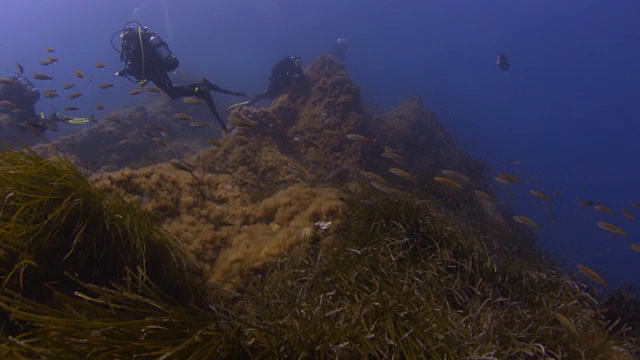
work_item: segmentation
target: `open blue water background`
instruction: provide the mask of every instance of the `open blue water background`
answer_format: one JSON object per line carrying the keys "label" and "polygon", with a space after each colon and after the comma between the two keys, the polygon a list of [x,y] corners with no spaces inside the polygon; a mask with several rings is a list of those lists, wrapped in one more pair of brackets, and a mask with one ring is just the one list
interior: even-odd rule
{"label": "open blue water background", "polygon": [[[166,39],[181,63],[179,71],[197,78],[205,76],[221,86],[254,94],[264,89],[272,65],[286,55],[301,55],[307,62],[330,51],[337,37],[347,38],[350,48],[347,64],[351,77],[360,85],[367,106],[390,110],[412,95],[419,95],[426,105],[437,112],[458,143],[491,166],[491,175],[501,171],[513,172],[526,181],[508,188],[496,182],[494,190],[515,214],[530,216],[543,226],[538,232],[540,246],[571,272],[579,262],[599,271],[613,286],[640,280],[640,254],[632,251],[629,244],[640,243],[640,225],[619,215],[623,206],[640,216],[640,209],[630,208],[629,201],[640,201],[640,122],[640,47],[640,2],[631,0],[536,1],[474,0],[444,1],[410,0],[216,0],[91,0],[4,0],[0,36],[0,76],[10,76],[19,62],[28,74],[43,72],[55,77],[50,83],[35,82],[40,89],[60,88],[65,81],[77,82],[76,90],[86,94],[72,104],[91,107],[98,101],[112,108],[140,100],[126,94],[133,85],[111,75],[121,67],[117,53],[110,46],[110,36],[129,20],[136,19]],[[556,223],[547,222],[548,212],[527,192],[532,189],[558,193],[552,206]],[[98,82],[113,82],[115,87],[106,92],[72,77],[75,69],[82,70]],[[36,110],[48,112],[62,110],[68,100],[41,98]],[[591,199],[614,209],[618,215],[607,215],[579,205],[579,199]],[[629,236],[612,236],[596,227],[595,221],[607,221],[622,227]],[[508,77],[496,67],[496,56],[502,51],[509,57],[512,67]],[[60,62],[45,68],[37,62],[47,57],[44,47],[54,47]],[[215,96],[220,108],[235,99]],[[99,71],[93,66],[98,60],[109,64]],[[523,165],[508,165],[519,160]]]}

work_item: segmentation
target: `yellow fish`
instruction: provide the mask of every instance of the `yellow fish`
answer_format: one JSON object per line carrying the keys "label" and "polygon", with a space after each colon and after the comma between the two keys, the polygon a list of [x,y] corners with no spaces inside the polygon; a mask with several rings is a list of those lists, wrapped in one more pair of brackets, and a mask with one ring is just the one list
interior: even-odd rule
{"label": "yellow fish", "polygon": [[590,268],[584,265],[578,264],[577,267],[580,271],[593,280],[601,284],[605,287],[609,285],[607,283],[600,275]]}
{"label": "yellow fish", "polygon": [[605,222],[596,222],[597,226],[606,231],[607,231],[620,235],[627,235],[625,231],[624,231],[619,227],[615,225]]}
{"label": "yellow fish", "polygon": [[75,85],[75,84],[67,82],[63,85],[63,89],[69,89],[74,87]]}
{"label": "yellow fish", "polygon": [[513,218],[515,221],[520,223],[523,224],[534,227],[540,227],[536,222],[529,218],[525,216],[513,216]]}
{"label": "yellow fish", "polygon": [[465,176],[458,172],[452,170],[448,170],[444,169],[446,170],[441,170],[442,173],[447,176],[466,182],[471,182],[469,178]]}
{"label": "yellow fish", "polygon": [[635,216],[627,209],[625,208],[623,209],[622,210],[623,216],[628,219],[634,221],[636,220]]}
{"label": "yellow fish", "polygon": [[101,89],[107,89],[113,87],[113,84],[109,83],[103,83],[98,86]]}
{"label": "yellow fish", "polygon": [[609,214],[615,214],[615,212],[609,208],[605,206],[600,204],[597,204],[593,206],[593,208],[601,212]]}
{"label": "yellow fish", "polygon": [[541,191],[537,190],[531,190],[530,193],[532,195],[547,201],[554,201],[549,196]]}
{"label": "yellow fish", "polygon": [[45,74],[39,73],[35,73],[34,75],[33,73],[33,78],[37,80],[51,80],[54,78]]}
{"label": "yellow fish", "polygon": [[84,93],[78,92],[73,92],[68,95],[68,96],[70,99],[74,99],[79,97],[84,95],[82,94]]}
{"label": "yellow fish", "polygon": [[184,99],[183,97],[183,102],[187,104],[196,105],[201,105],[206,103],[202,100],[198,98],[190,97],[185,97]]}
{"label": "yellow fish", "polygon": [[144,92],[146,90],[138,88],[133,88],[135,89],[131,89],[129,92],[130,95],[136,95]]}
{"label": "yellow fish", "polygon": [[357,134],[346,134],[345,136],[349,139],[354,141],[367,142],[371,143],[375,142],[375,139],[370,138],[363,135]]}
{"label": "yellow fish", "polygon": [[437,177],[433,177],[434,180],[442,184],[448,185],[457,188],[461,188],[461,185],[453,180],[449,179],[450,178],[435,176]]}
{"label": "yellow fish", "polygon": [[85,74],[79,70],[74,70],[74,73],[76,77],[81,78],[85,78]]}
{"label": "yellow fish", "polygon": [[409,181],[414,182],[416,182],[415,181],[417,177],[416,175],[413,175],[399,168],[392,168],[388,171],[395,175]]}
{"label": "yellow fish", "polygon": [[362,171],[361,173],[362,175],[370,180],[383,184],[386,184],[386,180],[380,176],[374,173],[366,171]]}
{"label": "yellow fish", "polygon": [[494,198],[492,196],[485,192],[480,190],[474,190],[474,192],[477,196],[486,200],[493,201],[494,201]]}
{"label": "yellow fish", "polygon": [[98,110],[104,110],[105,106],[104,108],[104,105],[100,104],[96,104],[95,107]]}
{"label": "yellow fish", "polygon": [[630,246],[632,250],[637,251],[635,252],[640,252],[640,244],[631,244]]}
{"label": "yellow fish", "polygon": [[192,116],[184,113],[176,113],[172,116],[175,118],[180,120],[184,120],[188,121],[192,119]]}
{"label": "yellow fish", "polygon": [[102,68],[106,67],[106,64],[103,62],[97,62],[95,66],[97,67],[95,68]]}

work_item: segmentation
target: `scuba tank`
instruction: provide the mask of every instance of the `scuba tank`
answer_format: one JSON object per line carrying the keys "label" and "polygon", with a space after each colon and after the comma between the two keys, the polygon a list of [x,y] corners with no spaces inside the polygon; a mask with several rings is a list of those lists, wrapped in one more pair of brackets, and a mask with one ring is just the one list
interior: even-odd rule
{"label": "scuba tank", "polygon": [[161,63],[164,70],[168,72],[175,70],[179,65],[179,61],[171,51],[168,46],[166,42],[159,36],[152,32],[148,40],[147,45],[149,48],[147,53],[153,54],[156,58]]}

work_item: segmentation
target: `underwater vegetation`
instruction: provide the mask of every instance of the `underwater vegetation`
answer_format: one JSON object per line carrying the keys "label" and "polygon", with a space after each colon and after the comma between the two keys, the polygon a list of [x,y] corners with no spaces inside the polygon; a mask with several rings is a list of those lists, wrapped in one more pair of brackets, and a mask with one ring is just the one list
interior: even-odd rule
{"label": "underwater vegetation", "polygon": [[[313,62],[306,71],[307,83],[299,92],[287,94],[263,109],[239,108],[230,113],[231,132],[185,159],[87,176],[65,158],[44,158],[28,150],[5,149],[0,155],[0,177],[2,249],[0,307],[3,312],[1,354],[6,357],[55,359],[94,358],[119,359],[393,358],[472,359],[634,359],[640,354],[633,329],[637,303],[631,290],[621,290],[601,303],[594,289],[572,279],[536,250],[532,227],[514,221],[489,192],[484,166],[457,148],[435,117],[414,97],[393,112],[371,120],[364,112],[357,87],[348,77],[342,65],[325,56]],[[136,133],[106,125],[99,131]],[[155,142],[163,157],[168,146]]]}

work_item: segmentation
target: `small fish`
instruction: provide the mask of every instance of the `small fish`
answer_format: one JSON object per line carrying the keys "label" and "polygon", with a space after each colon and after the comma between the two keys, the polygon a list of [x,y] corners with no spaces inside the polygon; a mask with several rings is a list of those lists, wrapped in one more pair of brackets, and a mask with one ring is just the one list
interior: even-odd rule
{"label": "small fish", "polygon": [[84,93],[78,92],[73,92],[68,95],[68,96],[70,99],[74,99],[79,97],[84,95],[82,94]]}
{"label": "small fish", "polygon": [[20,64],[19,63],[17,64],[16,65],[20,74],[23,74],[24,72],[24,67]]}
{"label": "small fish", "polygon": [[187,163],[183,161],[171,161],[170,164],[173,167],[179,170],[184,171],[191,173],[195,170],[195,166]]}
{"label": "small fish", "polygon": [[85,78],[85,74],[82,71],[78,70],[74,70],[74,75],[79,78]]}
{"label": "small fish", "polygon": [[531,190],[530,193],[532,195],[542,199],[548,201],[552,202],[553,200],[546,194],[541,191],[537,190]]}
{"label": "small fish", "polygon": [[52,77],[42,73],[34,73],[33,76],[34,79],[39,80],[51,80],[54,78]]}
{"label": "small fish", "polygon": [[15,84],[15,80],[8,78],[4,77],[0,77],[0,84],[9,85],[11,85]]}
{"label": "small fish", "polygon": [[100,104],[96,104],[95,106],[96,110],[103,110],[105,109],[104,105]]}
{"label": "small fish", "polygon": [[173,118],[180,120],[183,120],[188,121],[192,119],[192,116],[184,113],[175,113],[173,116]]}
{"label": "small fish", "polygon": [[497,175],[503,178],[509,180],[507,181],[519,183],[520,181],[520,179],[516,176],[512,174],[502,172]]}
{"label": "small fish", "polygon": [[584,265],[578,264],[577,267],[580,271],[593,280],[601,284],[605,287],[609,285],[607,283],[600,275],[590,268]]}
{"label": "small fish", "polygon": [[184,97],[183,100],[184,103],[192,105],[202,105],[206,103],[202,100],[198,98],[190,97]]}
{"label": "small fish", "polygon": [[382,154],[382,158],[383,157],[394,160],[395,161],[401,161],[405,158],[404,157],[394,152],[385,152]]}
{"label": "small fish", "polygon": [[637,251],[635,252],[640,252],[640,244],[631,244],[630,246],[632,250]]}
{"label": "small fish", "polygon": [[597,204],[593,206],[594,209],[601,212],[614,215],[615,213],[614,211],[609,208],[605,206],[600,204]]}
{"label": "small fish", "polygon": [[45,50],[47,53],[54,53],[55,51],[55,49],[51,47],[46,47]]}
{"label": "small fish", "polygon": [[132,95],[136,95],[144,92],[146,90],[138,88],[134,88],[134,89],[129,90],[129,94]]}
{"label": "small fish", "polygon": [[375,139],[370,138],[363,135],[357,134],[346,134],[345,136],[349,139],[355,141],[366,142],[371,143],[375,142]]}
{"label": "small fish", "polygon": [[68,89],[72,88],[76,85],[73,83],[67,82],[63,85],[63,89],[67,90]]}
{"label": "small fish", "polygon": [[386,180],[377,174],[370,172],[366,171],[362,171],[361,173],[362,175],[370,180],[383,184],[386,184]]}
{"label": "small fish", "polygon": [[328,159],[323,156],[316,154],[307,154],[306,157],[312,160],[323,163],[328,163],[330,162],[329,159]]}
{"label": "small fish", "polygon": [[507,179],[499,175],[497,176],[495,176],[494,179],[499,182],[510,186],[511,184],[511,182]]}
{"label": "small fish", "polygon": [[58,58],[56,57],[49,56],[47,60],[48,60],[52,63],[57,62],[58,60]]}
{"label": "small fish", "polygon": [[441,170],[441,172],[445,175],[450,177],[455,178],[464,182],[471,182],[471,180],[467,177],[458,172],[451,170],[447,170]]}
{"label": "small fish", "polygon": [[629,204],[635,208],[640,209],[640,203],[635,201],[630,201]]}
{"label": "small fish", "polygon": [[95,66],[97,67],[95,68],[102,68],[106,67],[106,64],[103,62],[97,62]]}
{"label": "small fish", "polygon": [[233,140],[249,143],[250,141],[250,139],[248,137],[240,135],[235,135],[230,138]]}
{"label": "small fish", "polygon": [[173,136],[171,134],[166,131],[162,130],[161,132],[160,130],[160,134],[163,138],[168,139],[173,139]]}
{"label": "small fish", "polygon": [[615,234],[622,235],[627,235],[625,231],[624,231],[619,227],[615,225],[605,222],[596,222],[597,226],[604,230]]}
{"label": "small fish", "polygon": [[195,128],[199,128],[210,127],[211,125],[210,123],[197,121],[192,121],[191,123],[190,121],[190,126]]}
{"label": "small fish", "polygon": [[319,148],[319,147],[316,143],[312,141],[307,138],[300,136],[294,136],[293,140],[300,142],[300,141],[305,143],[315,148]]}
{"label": "small fish", "polygon": [[24,114],[26,112],[22,109],[16,108],[10,111],[12,112],[9,113],[16,115],[20,114]]}
{"label": "small fish", "polygon": [[305,167],[304,166],[294,162],[289,162],[288,161],[287,166],[293,170],[303,173],[306,175],[310,174],[309,173],[309,170]]}
{"label": "small fish", "polygon": [[481,190],[474,190],[474,193],[479,197],[486,200],[493,201],[495,200],[492,196],[485,192]]}
{"label": "small fish", "polygon": [[163,146],[168,146],[167,142],[164,139],[156,137],[155,138],[151,139],[155,142]]}
{"label": "small fish", "polygon": [[634,221],[636,220],[636,218],[628,209],[624,208],[623,207],[622,212],[623,216],[628,219]]}
{"label": "small fish", "polygon": [[398,150],[392,147],[388,146],[383,146],[384,151],[390,153],[398,153]]}
{"label": "small fish", "polygon": [[59,95],[56,90],[52,89],[48,90],[43,90],[43,95],[48,98],[51,99],[55,97],[59,97]]}
{"label": "small fish", "polygon": [[525,216],[513,216],[513,218],[515,221],[520,223],[523,224],[534,227],[540,227],[536,222],[529,218]]}
{"label": "small fish", "polygon": [[590,200],[581,200],[580,203],[581,206],[588,207],[592,207],[596,205],[598,205],[598,203],[594,201]]}
{"label": "small fish", "polygon": [[114,87],[112,83],[103,83],[98,86],[101,89],[106,89]]}
{"label": "small fish", "polygon": [[63,108],[67,111],[76,111],[80,109],[78,107],[70,106],[66,106]]}
{"label": "small fish", "polygon": [[404,170],[397,168],[392,168],[388,171],[395,175],[409,181],[414,182],[416,181],[417,176],[409,173]]}
{"label": "small fish", "polygon": [[53,63],[52,62],[50,59],[46,59],[44,60],[40,60],[39,63],[40,65],[47,66]]}
{"label": "small fish", "polygon": [[376,189],[386,194],[396,194],[399,192],[398,191],[392,188],[388,187],[381,183],[375,181],[371,181],[370,184]]}
{"label": "small fish", "polygon": [[437,176],[432,179],[439,183],[443,184],[457,188],[461,188],[461,185],[453,180],[445,177],[441,177]]}
{"label": "small fish", "polygon": [[158,93],[163,92],[160,88],[156,86],[150,85],[145,87],[146,91],[154,93]]}
{"label": "small fish", "polygon": [[219,141],[212,139],[208,139],[207,142],[212,145],[215,146],[219,147],[222,146],[222,143]]}

